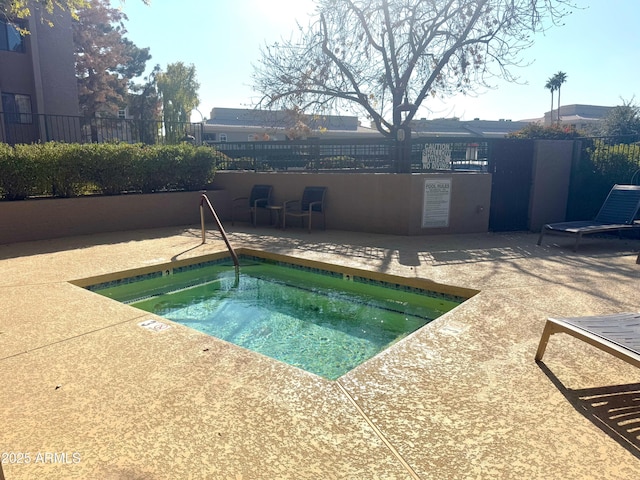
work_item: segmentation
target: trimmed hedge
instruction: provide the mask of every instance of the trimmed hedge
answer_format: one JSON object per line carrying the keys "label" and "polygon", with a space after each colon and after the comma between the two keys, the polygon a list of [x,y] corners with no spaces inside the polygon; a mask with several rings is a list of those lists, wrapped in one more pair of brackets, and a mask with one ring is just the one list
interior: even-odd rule
{"label": "trimmed hedge", "polygon": [[225,155],[209,147],[197,147],[187,144],[163,146],[135,144],[68,144],[51,142],[44,144],[22,145],[11,146],[0,143],[0,196],[6,200],[19,200],[31,197],[70,197],[87,194],[115,195],[126,192],[138,192],[147,193],[163,191],[199,190],[212,182],[217,163],[228,160]]}

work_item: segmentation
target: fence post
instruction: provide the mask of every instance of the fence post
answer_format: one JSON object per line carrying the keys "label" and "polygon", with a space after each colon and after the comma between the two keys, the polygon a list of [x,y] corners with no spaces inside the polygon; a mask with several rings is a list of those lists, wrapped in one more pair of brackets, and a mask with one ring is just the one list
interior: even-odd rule
{"label": "fence post", "polygon": [[394,142],[394,155],[395,173],[411,173],[411,128],[408,126],[401,126],[396,131]]}
{"label": "fence post", "polygon": [[312,141],[311,145],[312,149],[312,164],[313,168],[315,171],[319,170],[320,166],[320,142],[317,138]]}

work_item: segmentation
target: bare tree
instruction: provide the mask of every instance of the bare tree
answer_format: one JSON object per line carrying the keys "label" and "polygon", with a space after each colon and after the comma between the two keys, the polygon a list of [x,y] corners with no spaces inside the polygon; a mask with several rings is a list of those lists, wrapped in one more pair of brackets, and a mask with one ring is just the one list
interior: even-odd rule
{"label": "bare tree", "polygon": [[[308,113],[347,109],[357,114],[365,114],[383,135],[401,141],[411,135],[408,127],[420,106],[430,97],[444,98],[459,93],[472,93],[495,77],[515,80],[508,67],[521,64],[520,52],[533,44],[533,34],[549,27],[569,12],[572,0],[317,0],[316,11],[307,28],[299,27],[300,38],[286,40],[263,49],[261,58],[254,71],[254,88],[263,95],[258,105],[264,108],[298,108]],[[406,165],[399,170],[407,171]]]}

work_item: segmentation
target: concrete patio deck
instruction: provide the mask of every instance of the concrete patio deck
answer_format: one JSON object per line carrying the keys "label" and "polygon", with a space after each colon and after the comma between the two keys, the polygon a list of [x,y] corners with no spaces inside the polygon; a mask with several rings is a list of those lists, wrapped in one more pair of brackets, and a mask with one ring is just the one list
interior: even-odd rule
{"label": "concrete patio deck", "polygon": [[[151,332],[137,325],[150,315],[67,283],[71,280],[183,259],[225,249],[216,232],[210,232],[207,245],[200,245],[199,228],[177,228],[115,233],[0,246],[0,444],[5,480],[32,479],[533,479],[640,479],[640,370],[564,334],[552,337],[542,365],[533,360],[546,316],[576,316],[640,310],[640,265],[635,264],[639,240],[585,239],[578,254],[571,251],[572,239],[554,238],[544,247],[536,247],[537,235],[528,233],[406,237],[327,231],[256,229],[241,226],[230,229],[231,244],[477,289],[481,293],[333,383],[313,375],[176,324],[164,332]],[[638,431],[628,434],[629,425],[618,425],[625,419],[638,422]]]}

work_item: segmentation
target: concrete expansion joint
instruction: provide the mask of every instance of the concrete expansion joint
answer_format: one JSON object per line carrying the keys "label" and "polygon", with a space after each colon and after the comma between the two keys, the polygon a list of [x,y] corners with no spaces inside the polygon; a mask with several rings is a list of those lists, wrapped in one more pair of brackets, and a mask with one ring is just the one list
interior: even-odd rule
{"label": "concrete expansion joint", "polygon": [[[89,331],[53,342],[38,346],[34,348],[28,349],[5,357],[1,357],[0,360],[1,361],[9,359],[36,351],[40,350],[72,340],[79,338],[104,330],[123,324],[138,320],[141,318],[148,316],[146,315],[140,315],[133,318],[129,318],[123,321],[118,322],[99,328],[94,329]],[[0,334],[4,333],[0,331]]]}
{"label": "concrete expansion joint", "polygon": [[422,480],[420,476],[416,473],[410,465],[390,442],[383,433],[373,422],[347,390],[338,380],[336,383],[343,393],[356,409],[360,415],[373,430],[376,435],[385,445],[404,467],[414,480]]}

